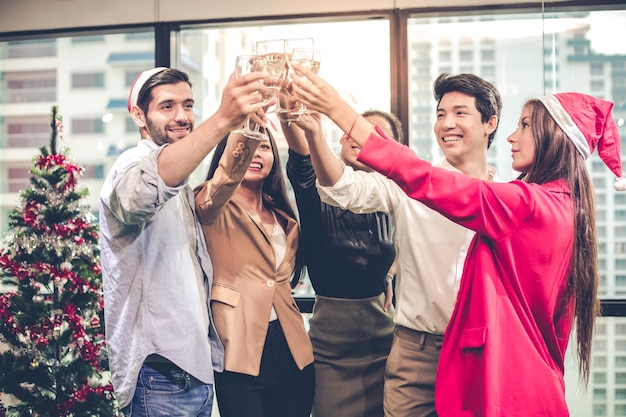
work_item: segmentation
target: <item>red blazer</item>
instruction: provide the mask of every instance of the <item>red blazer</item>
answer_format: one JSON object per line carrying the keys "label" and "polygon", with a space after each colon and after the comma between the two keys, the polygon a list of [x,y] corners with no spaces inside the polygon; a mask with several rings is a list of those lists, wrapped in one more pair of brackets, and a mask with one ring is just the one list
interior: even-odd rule
{"label": "red blazer", "polygon": [[567,184],[561,181],[540,185],[516,181],[508,183],[491,183],[439,168],[419,159],[408,147],[372,135],[360,153],[359,159],[395,181],[412,197],[477,233],[469,249],[453,314],[445,334],[437,374],[435,396],[436,409],[440,417],[478,416],[557,417],[570,415],[565,400],[564,359],[573,323],[573,303],[558,316],[557,309],[566,286],[574,241],[572,203]]}

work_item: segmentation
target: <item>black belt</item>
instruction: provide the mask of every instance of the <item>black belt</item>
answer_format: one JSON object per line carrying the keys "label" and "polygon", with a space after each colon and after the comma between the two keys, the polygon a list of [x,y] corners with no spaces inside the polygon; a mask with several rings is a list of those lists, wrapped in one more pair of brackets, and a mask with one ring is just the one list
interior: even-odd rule
{"label": "black belt", "polygon": [[157,354],[150,354],[144,362],[144,366],[145,365],[151,368],[160,372],[166,371],[170,371],[181,370],[178,366],[169,360]]}
{"label": "black belt", "polygon": [[443,341],[443,335],[414,330],[404,327],[405,326],[396,325],[394,332],[396,336],[409,341],[419,344],[422,348],[425,346],[429,346],[439,348],[441,348]]}

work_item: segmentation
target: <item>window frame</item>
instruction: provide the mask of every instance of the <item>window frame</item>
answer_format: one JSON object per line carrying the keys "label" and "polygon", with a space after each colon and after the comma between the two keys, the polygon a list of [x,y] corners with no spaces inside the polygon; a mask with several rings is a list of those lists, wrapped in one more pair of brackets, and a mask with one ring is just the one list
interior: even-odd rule
{"label": "window frame", "polygon": [[[525,9],[535,10],[539,7],[544,8],[546,13],[570,10],[604,10],[624,7],[623,2],[613,1],[595,2],[591,1],[552,3],[548,5],[513,4],[464,6],[432,8],[403,8],[353,12],[304,14],[264,17],[253,17],[238,19],[222,19],[195,21],[161,22],[84,28],[49,30],[31,30],[20,32],[0,33],[0,42],[27,39],[31,40],[81,35],[94,35],[94,41],[99,41],[98,33],[127,33],[153,31],[155,40],[155,66],[172,66],[172,54],[176,52],[175,45],[178,33],[183,25],[198,24],[223,24],[232,25],[268,22],[274,23],[282,21],[298,21],[302,22],[326,20],[344,20],[370,18],[385,18],[390,20],[390,72],[393,76],[390,81],[391,89],[390,110],[398,115],[403,124],[406,136],[409,123],[409,80],[407,56],[407,22],[410,16],[418,14],[423,16],[468,13],[483,13],[497,9],[499,13],[521,12]],[[606,316],[626,317],[626,297],[622,298],[602,298],[602,314]],[[298,302],[305,312],[311,312],[313,297],[299,297]],[[545,53],[551,55],[553,51],[548,49]]]}

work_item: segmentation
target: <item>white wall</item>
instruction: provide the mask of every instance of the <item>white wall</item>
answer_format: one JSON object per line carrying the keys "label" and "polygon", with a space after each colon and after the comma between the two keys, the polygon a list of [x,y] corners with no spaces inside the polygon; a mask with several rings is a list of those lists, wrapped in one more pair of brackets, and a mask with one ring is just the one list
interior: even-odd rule
{"label": "white wall", "polygon": [[[251,17],[252,16],[274,16],[357,11],[441,7],[518,4],[517,0],[326,0],[304,1],[282,0],[153,0],[0,0],[0,33],[39,30],[134,24],[143,23]],[[542,1],[532,2],[541,5]]]}

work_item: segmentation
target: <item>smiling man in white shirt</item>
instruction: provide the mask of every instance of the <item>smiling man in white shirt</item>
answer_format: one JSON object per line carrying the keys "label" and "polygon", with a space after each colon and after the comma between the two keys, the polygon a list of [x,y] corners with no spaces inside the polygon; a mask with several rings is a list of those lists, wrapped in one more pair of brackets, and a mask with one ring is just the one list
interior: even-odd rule
{"label": "smiling man in white shirt", "polygon": [[[474,233],[450,221],[441,215],[409,197],[392,181],[380,175],[354,170],[336,158],[326,143],[307,137],[318,179],[318,188],[322,201],[357,213],[384,212],[393,213],[396,229],[396,244],[399,262],[396,278],[396,306],[394,340],[386,365],[384,393],[384,411],[386,417],[418,417],[435,416],[434,391],[437,368],[443,336],[452,312],[468,247]],[[450,75],[442,73],[433,84],[434,96],[438,103],[434,131],[445,158],[438,166],[478,178],[497,180],[494,168],[487,164],[487,151],[495,135],[502,107],[500,95],[495,87],[481,78],[471,74]]]}

